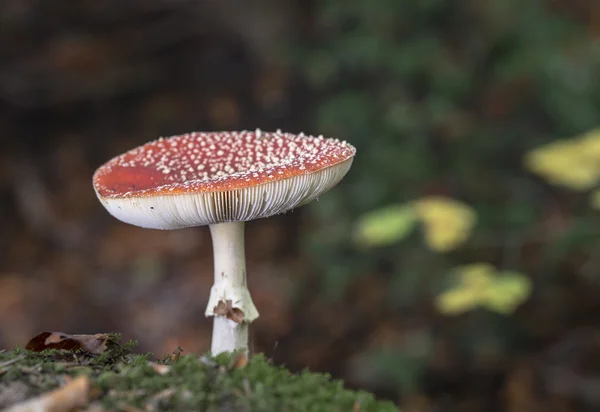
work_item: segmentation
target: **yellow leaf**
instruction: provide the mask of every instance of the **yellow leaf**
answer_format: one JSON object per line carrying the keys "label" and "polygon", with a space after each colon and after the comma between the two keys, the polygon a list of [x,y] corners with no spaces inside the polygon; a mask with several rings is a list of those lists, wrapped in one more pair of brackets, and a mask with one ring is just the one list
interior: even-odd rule
{"label": "yellow leaf", "polygon": [[494,267],[486,263],[474,263],[453,269],[453,273],[458,276],[459,283],[437,296],[435,303],[440,312],[446,314],[459,314],[479,307],[483,307],[502,314],[512,314],[519,305],[529,297],[532,287],[530,279],[522,274],[514,272],[506,272],[498,273]]}
{"label": "yellow leaf", "polygon": [[369,212],[360,217],[356,223],[354,233],[354,240],[357,245],[364,247],[384,246],[398,242],[410,234],[414,227],[416,222],[416,216],[413,207],[409,204],[396,204]]}
{"label": "yellow leaf", "polygon": [[600,128],[597,128],[587,132],[578,139],[581,146],[584,152],[588,156],[596,159],[600,159]]}
{"label": "yellow leaf", "polygon": [[485,296],[486,290],[493,281],[494,267],[486,263],[476,263],[457,267],[452,272],[456,275],[458,282],[454,287],[447,290],[441,294],[436,298],[436,304],[440,312],[447,314],[456,314],[465,312],[479,306],[482,300]]}
{"label": "yellow leaf", "polygon": [[435,302],[438,309],[441,313],[449,315],[464,313],[478,306],[480,303],[481,295],[471,288],[463,287],[459,287],[454,289],[450,289],[438,295]]}
{"label": "yellow leaf", "polygon": [[533,150],[525,156],[525,165],[531,171],[540,175],[553,184],[565,186],[575,190],[587,190],[596,185],[600,180],[600,144],[597,135],[588,134],[582,138],[556,141]]}
{"label": "yellow leaf", "polygon": [[439,196],[432,196],[418,200],[414,202],[417,214],[423,223],[425,240],[429,247],[434,250],[440,252],[444,252],[452,250],[458,247],[468,238],[473,227],[476,221],[476,215],[472,208],[462,203],[450,198]]}
{"label": "yellow leaf", "polygon": [[508,272],[499,276],[487,290],[482,303],[486,307],[491,310],[504,314],[512,314],[520,304],[528,298],[531,292],[532,286],[530,279],[522,274],[514,272]]}

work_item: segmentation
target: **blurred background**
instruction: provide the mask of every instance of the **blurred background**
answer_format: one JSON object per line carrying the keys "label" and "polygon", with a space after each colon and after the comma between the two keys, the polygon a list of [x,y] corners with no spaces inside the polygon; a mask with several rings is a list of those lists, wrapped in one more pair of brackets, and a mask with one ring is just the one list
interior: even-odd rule
{"label": "blurred background", "polygon": [[400,404],[406,411],[589,411],[600,409],[600,220],[600,196],[595,191],[600,178],[600,25],[600,3],[593,0],[403,0],[245,0],[83,0],[77,1],[1,0],[0,11],[0,349],[24,344],[40,330],[73,333],[119,332],[160,357],[181,346],[186,353],[208,351],[212,321],[203,317],[212,281],[212,252],[208,228],[161,232],[132,227],[111,218],[96,199],[90,181],[95,168],[112,157],[155,138],[197,130],[260,129],[321,134],[348,140],[359,149],[353,168],[342,183],[315,203],[287,214],[247,224],[249,286],[261,316],[252,326],[252,348],[293,370],[320,370]]}

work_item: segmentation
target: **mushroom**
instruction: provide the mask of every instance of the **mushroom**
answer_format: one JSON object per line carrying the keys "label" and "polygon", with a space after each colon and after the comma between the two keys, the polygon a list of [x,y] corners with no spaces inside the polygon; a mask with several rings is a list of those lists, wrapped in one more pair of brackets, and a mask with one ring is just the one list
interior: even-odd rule
{"label": "mushroom", "polygon": [[136,148],[112,159],[97,169],[93,177],[94,189],[100,201],[110,214],[122,221],[139,227],[165,230],[208,225],[212,236],[214,260],[214,280],[205,314],[214,317],[211,351],[214,355],[235,350],[248,350],[248,325],[258,317],[258,312],[251,298],[246,282],[244,239],[244,222],[283,213],[313,200],[337,184],[349,170],[356,150],[350,144],[334,139],[278,132],[272,133],[257,130],[253,132],[198,132],[159,139]]}

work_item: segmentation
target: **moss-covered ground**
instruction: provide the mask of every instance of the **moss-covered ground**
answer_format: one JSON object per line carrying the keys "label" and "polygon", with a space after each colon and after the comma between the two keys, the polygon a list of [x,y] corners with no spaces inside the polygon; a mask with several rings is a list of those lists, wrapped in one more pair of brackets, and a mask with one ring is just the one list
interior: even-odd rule
{"label": "moss-covered ground", "polygon": [[111,340],[107,350],[98,356],[80,351],[65,351],[49,350],[41,352],[32,352],[22,349],[0,352],[0,410],[11,405],[61,386],[67,376],[88,375],[92,383],[92,394],[89,404],[98,410],[121,411],[149,410],[160,411],[316,411],[382,411],[398,411],[392,403],[377,400],[369,393],[345,389],[342,382],[331,379],[328,375],[306,371],[300,374],[292,374],[284,368],[273,365],[262,355],[252,356],[249,361],[238,355],[222,355],[217,357],[173,354],[161,360],[152,359],[151,355],[133,353],[133,342],[121,346],[116,338]]}

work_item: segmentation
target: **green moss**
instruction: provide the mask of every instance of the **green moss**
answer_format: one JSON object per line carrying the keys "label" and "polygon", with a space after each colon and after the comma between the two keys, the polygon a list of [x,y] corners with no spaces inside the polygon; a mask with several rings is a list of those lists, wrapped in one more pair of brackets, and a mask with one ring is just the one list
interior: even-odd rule
{"label": "green moss", "polygon": [[[292,374],[284,368],[272,365],[263,355],[254,356],[244,368],[235,368],[235,358],[230,355],[222,355],[216,358],[208,356],[178,356],[151,363],[149,355],[140,355],[131,353],[132,344],[122,346],[114,343],[105,354],[95,356],[80,352],[46,351],[37,354],[20,349],[0,353],[0,410],[8,404],[2,405],[2,391],[9,391],[15,383],[26,384],[28,390],[24,392],[29,397],[59,386],[65,375],[89,374],[98,395],[94,401],[109,410],[121,410],[133,407],[144,409],[179,411],[284,411],[362,411],[398,411],[390,402],[378,401],[369,393],[346,390],[342,382],[333,380],[328,375],[306,371],[300,374]],[[163,374],[157,373],[156,364],[168,366],[168,372]]]}

